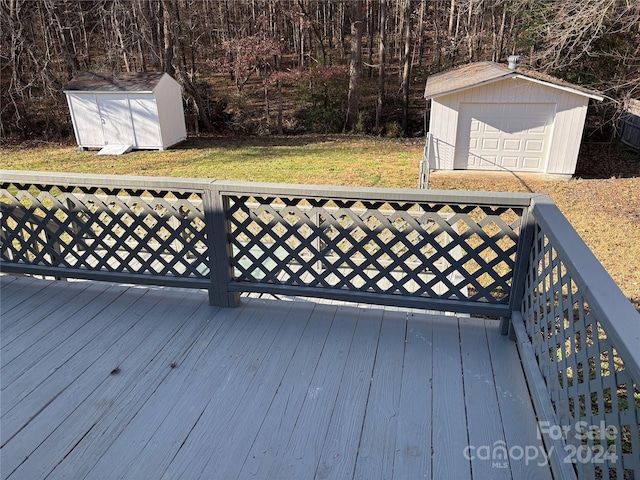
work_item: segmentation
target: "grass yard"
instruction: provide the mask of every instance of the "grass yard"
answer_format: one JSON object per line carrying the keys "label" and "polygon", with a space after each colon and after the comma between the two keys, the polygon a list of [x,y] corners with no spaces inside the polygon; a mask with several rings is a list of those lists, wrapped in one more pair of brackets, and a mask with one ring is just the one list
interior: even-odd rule
{"label": "grass yard", "polygon": [[[293,137],[272,137],[194,138],[169,151],[137,151],[119,157],[97,156],[95,151],[81,152],[73,145],[40,146],[26,145],[1,148],[2,168],[9,169],[132,175],[195,177],[251,181],[385,187],[416,187],[424,143],[422,139],[383,139],[367,137],[333,136],[297,136]],[[583,148],[576,178],[569,180],[548,179],[535,175],[484,174],[468,172],[436,173],[431,176],[430,188],[496,191],[540,192],[549,194],[634,305],[640,309],[640,156],[623,150],[596,146]]]}
{"label": "grass yard", "polygon": [[418,180],[419,164],[423,147],[422,140],[393,140],[343,136],[298,136],[281,138],[265,137],[201,138],[190,139],[176,148],[165,151],[136,151],[119,157],[97,156],[95,151],[79,152],[76,146],[62,146],[31,148],[14,148],[2,150],[3,168],[14,169],[111,174],[166,176],[309,184],[331,184],[388,187],[415,186]]}

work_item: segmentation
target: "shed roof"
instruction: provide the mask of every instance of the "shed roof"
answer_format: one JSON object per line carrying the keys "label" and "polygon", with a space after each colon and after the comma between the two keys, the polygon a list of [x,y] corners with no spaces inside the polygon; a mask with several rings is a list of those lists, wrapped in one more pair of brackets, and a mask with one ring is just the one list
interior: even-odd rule
{"label": "shed roof", "polygon": [[109,73],[85,72],[77,75],[68,83],[64,89],[66,91],[103,91],[107,92],[136,91],[152,91],[159,82],[164,74],[163,72],[145,72],[123,73]]}
{"label": "shed roof", "polygon": [[519,78],[544,84],[550,87],[566,90],[576,94],[583,95],[598,100],[603,100],[602,96],[596,92],[536,71],[521,69],[514,70],[493,62],[475,62],[454,69],[429,76],[425,88],[425,99],[431,99],[502,80],[508,78]]}

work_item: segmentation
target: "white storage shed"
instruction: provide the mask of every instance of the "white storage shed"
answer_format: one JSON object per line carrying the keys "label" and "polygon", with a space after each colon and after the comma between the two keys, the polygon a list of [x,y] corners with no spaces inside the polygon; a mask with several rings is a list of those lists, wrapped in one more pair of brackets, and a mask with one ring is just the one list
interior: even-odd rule
{"label": "white storage shed", "polygon": [[589,99],[602,100],[603,97],[594,92],[536,72],[522,71],[513,65],[509,67],[491,62],[478,62],[428,77],[425,90],[425,98],[431,101],[430,123],[425,153],[429,168],[439,170],[469,169],[484,170],[522,171],[573,176],[575,171]]}
{"label": "white storage shed", "polygon": [[68,103],[77,142],[80,148],[102,148],[108,145],[131,149],[154,149],[163,150],[186,139],[186,129],[180,85],[168,74],[160,72],[146,72],[107,74],[86,72],[78,75],[71,80],[64,90]]}

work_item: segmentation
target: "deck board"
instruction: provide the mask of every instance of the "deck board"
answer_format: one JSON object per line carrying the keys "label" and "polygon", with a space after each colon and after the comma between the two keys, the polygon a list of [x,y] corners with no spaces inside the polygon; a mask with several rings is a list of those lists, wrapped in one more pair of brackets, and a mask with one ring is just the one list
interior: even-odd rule
{"label": "deck board", "polygon": [[263,350],[254,349],[250,364],[247,369],[250,380],[245,389],[238,397],[236,410],[227,417],[221,428],[222,434],[212,440],[208,462],[204,466],[203,475],[207,477],[237,478],[257,434],[257,426],[263,422],[269,407],[278,390],[285,372],[282,366],[289,365],[295,352],[291,346],[299,345],[309,320],[312,305],[304,305],[301,310],[292,309],[287,312],[282,325],[272,343]]}
{"label": "deck board", "polygon": [[[230,326],[244,309],[222,311],[215,309],[209,314],[210,308],[203,304],[187,322],[204,328],[202,333],[185,348],[173,352],[169,350],[160,365],[162,370],[169,376],[156,390],[127,425],[126,432],[120,435],[112,445],[108,441],[100,448],[107,451],[96,465],[92,465],[91,475],[99,477],[105,464],[115,457],[119,457],[117,465],[107,467],[121,474],[128,468],[134,468],[136,459],[154,443],[154,438],[165,434],[164,441],[156,442],[157,450],[150,450],[156,457],[149,457],[146,467],[151,471],[162,466],[158,461],[163,462],[170,460],[195,424],[206,404],[206,398],[203,394],[202,372],[215,371],[215,362],[220,361],[220,357],[213,355],[213,349],[224,344],[224,337]],[[135,449],[125,448],[127,444],[137,445]],[[175,369],[169,366],[175,361]],[[83,476],[89,476],[88,470]],[[109,421],[104,426],[109,427]]]}
{"label": "deck board", "polygon": [[[263,300],[259,304],[254,306],[256,312],[237,337],[236,347],[230,350],[219,366],[220,372],[214,376],[216,384],[208,393],[208,402],[197,422],[167,470],[167,476],[171,478],[212,478],[212,474],[207,472],[207,468],[210,464],[214,473],[220,461],[218,455],[220,442],[227,442],[233,434],[236,426],[233,420],[237,420],[237,415],[244,411],[239,407],[248,397],[255,395],[249,389],[261,368],[270,349],[271,344],[275,341],[292,304],[279,303],[274,310],[265,308]],[[238,433],[246,436],[248,432],[242,430]]]}
{"label": "deck board", "polygon": [[[432,434],[434,399],[432,388],[432,381],[435,368],[433,354],[434,335],[432,318],[413,315],[408,318],[405,329],[404,350],[400,399],[397,413],[398,421],[395,444],[394,468],[393,473],[397,478],[430,478],[432,470],[431,461],[433,448]],[[402,311],[395,315],[403,315]],[[456,317],[450,317],[454,322]]]}
{"label": "deck board", "polygon": [[[20,290],[30,288],[33,296],[46,287],[47,282],[42,280],[38,280],[32,277],[22,277],[19,282],[17,277],[6,275],[0,275],[0,312],[6,313],[30,297],[20,294]],[[11,324],[7,319],[7,325]],[[15,320],[17,321],[17,316]]]}
{"label": "deck board", "polygon": [[[493,335],[493,331],[487,328],[487,336],[494,372],[494,381],[505,437],[506,447],[513,452],[507,457],[508,466],[514,479],[552,479],[551,473],[545,457],[540,451],[542,445],[538,435],[537,422],[525,378],[517,369],[511,367],[516,364],[521,369],[519,356],[516,349],[511,348],[514,344],[507,337],[500,335]],[[528,459],[526,453],[521,456],[521,449],[530,449],[529,457],[535,457],[530,451],[537,447],[539,455],[534,458]],[[524,419],[517,422],[513,419]]]}
{"label": "deck board", "polygon": [[[107,470],[115,479],[127,475],[132,463],[147,446],[156,429],[164,423],[171,423],[173,411],[178,416],[181,410],[174,404],[170,407],[159,403],[160,400],[171,404],[170,398],[162,394],[180,375],[179,369],[184,369],[183,359],[191,352],[207,324],[206,318],[198,313],[208,308],[201,302],[197,309],[183,322],[179,329],[161,349],[153,353],[153,361],[141,362],[145,369],[138,374],[143,376],[143,381],[128,385],[128,393],[101,421],[97,445],[86,441],[84,447],[87,452],[94,451],[100,452],[93,466],[85,472],[81,470],[84,456],[81,451],[71,459],[79,463],[78,467],[71,465],[70,472],[82,471],[82,478],[101,478]],[[149,461],[144,476],[158,479],[156,462]],[[170,446],[160,442],[157,453],[166,453]],[[142,359],[134,357],[128,362],[132,364]],[[175,350],[175,343],[184,347],[179,350]],[[174,362],[176,368],[170,368]]]}
{"label": "deck board", "polygon": [[362,430],[354,478],[363,480],[393,478],[398,419],[397,411],[399,410],[405,347],[406,313],[385,311],[378,344],[376,357],[372,375],[367,408]]}
{"label": "deck board", "polygon": [[283,456],[287,448],[289,439],[296,425],[298,414],[310,388],[313,376],[337,311],[337,306],[321,304],[314,305],[301,340],[297,346],[291,360],[284,370],[284,374],[270,403],[240,471],[238,478],[248,478],[271,470],[275,460]]}
{"label": "deck board", "polygon": [[344,373],[345,366],[356,325],[352,312],[345,307],[338,307],[333,322],[299,411],[293,413],[296,417],[295,423],[281,456],[277,457],[266,474],[268,478],[299,478],[301,472],[316,472],[326,437],[328,427],[340,388],[340,380]]}
{"label": "deck board", "polygon": [[434,398],[432,422],[432,478],[446,478],[467,479],[471,477],[471,464],[463,457],[464,450],[469,444],[467,426],[467,419],[476,413],[467,411],[465,407],[462,365],[461,360],[461,346],[459,334],[458,322],[456,317],[435,317],[433,324],[433,357],[436,362],[433,367],[433,394]]}
{"label": "deck board", "polygon": [[[27,445],[39,445],[34,454],[30,454],[17,472],[17,478],[26,478],[35,473],[38,478],[55,464],[55,459],[65,458],[70,466],[74,456],[70,452],[80,452],[85,444],[94,442],[98,438],[106,416],[128,412],[127,406],[139,400],[131,389],[149,378],[140,374],[161,346],[168,343],[176,329],[180,327],[180,322],[161,322],[161,317],[172,312],[172,306],[160,303],[165,296],[164,292],[148,292],[122,316],[94,342],[89,344],[75,355],[21,402],[18,411],[37,412],[44,408],[48,415],[38,415],[32,420],[24,416],[20,418],[20,425],[26,421],[29,428],[23,441]],[[83,457],[82,461],[93,460],[102,450],[89,448],[91,455]],[[108,422],[110,432],[118,431],[119,422]],[[176,310],[180,305],[179,298],[173,298],[172,304]],[[41,440],[36,440],[48,431],[53,434]],[[120,373],[110,374],[117,367]],[[3,417],[3,431],[6,424]],[[185,301],[183,309],[188,308]],[[35,442],[31,435],[36,435]]]}
{"label": "deck board", "polygon": [[360,309],[358,313],[357,324],[348,353],[338,393],[324,441],[316,472],[317,478],[352,478],[354,470],[365,411],[367,407],[372,372],[382,323],[383,311],[378,309]]}
{"label": "deck board", "polygon": [[[28,335],[26,339],[31,343],[27,345],[17,339],[2,348],[3,373],[5,385],[9,384],[13,379],[32,367],[34,363],[42,360],[53,350],[57,349],[64,343],[72,345],[85,343],[100,332],[94,324],[89,325],[92,319],[103,309],[112,304],[115,299],[125,291],[125,287],[115,287],[109,288],[103,284],[104,290],[92,289],[91,294],[83,295],[78,302],[73,302],[75,308],[65,311],[57,312],[47,317],[47,327],[38,329],[37,334]],[[73,314],[82,310],[82,319],[77,319]]]}
{"label": "deck board", "polygon": [[[496,321],[451,316],[434,316],[411,310],[366,308],[330,302],[244,297],[238,309],[209,307],[206,292],[180,289],[135,287],[94,282],[61,282],[0,275],[2,289],[1,464],[1,479],[112,478],[205,478],[228,479],[261,478],[464,478],[544,478],[549,469],[512,460],[506,469],[478,459],[470,461],[463,457],[464,446],[502,441],[511,446],[541,445],[535,434],[535,418],[514,343],[499,335]],[[12,334],[4,344],[5,330]],[[4,360],[5,344],[10,355]]]}
{"label": "deck board", "polygon": [[21,303],[2,316],[11,319],[20,319],[20,321],[10,321],[4,326],[1,346],[3,350],[14,341],[19,341],[20,337],[46,319],[45,328],[52,322],[63,318],[69,308],[73,308],[74,302],[69,302],[69,299],[80,295],[89,285],[85,282],[61,282],[60,286],[55,289],[48,288],[38,291],[38,284],[34,283],[32,288],[28,287],[17,295],[24,298]]}
{"label": "deck board", "polygon": [[489,326],[472,318],[459,318],[462,352],[462,362],[464,373],[463,381],[465,393],[465,404],[467,412],[475,412],[467,417],[469,444],[473,449],[468,451],[466,456],[471,457],[471,466],[473,473],[481,478],[504,479],[512,479],[509,468],[503,468],[493,461],[486,461],[484,452],[500,443],[504,444],[504,432],[495,390],[494,379],[486,376],[492,369],[486,329],[490,330],[489,335],[499,335],[494,322],[489,322]]}

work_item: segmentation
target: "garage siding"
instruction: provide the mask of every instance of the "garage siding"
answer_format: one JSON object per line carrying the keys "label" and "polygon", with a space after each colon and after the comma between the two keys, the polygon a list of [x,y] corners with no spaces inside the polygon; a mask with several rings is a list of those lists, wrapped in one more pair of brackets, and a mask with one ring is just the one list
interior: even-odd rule
{"label": "garage siding", "polygon": [[588,98],[576,95],[572,95],[566,99],[565,108],[557,111],[556,116],[556,126],[549,162],[547,173],[572,175],[575,171],[579,151],[582,140],[584,126],[587,110]]}
{"label": "garage siding", "polygon": [[432,154],[430,160],[430,168],[443,169],[453,169],[455,156],[455,147],[461,103],[554,103],[556,107],[556,116],[548,149],[549,153],[545,173],[554,174],[573,174],[581,140],[588,97],[520,78],[507,78],[486,85],[432,99],[430,123],[430,131],[433,137]]}
{"label": "garage siding", "polygon": [[433,125],[435,119],[437,119],[437,125],[429,127],[431,132],[435,132],[433,138],[433,142],[430,148],[430,157],[429,162],[431,168],[449,170],[454,169],[455,141],[457,130],[458,112],[446,104],[433,101],[432,105],[430,121]]}

